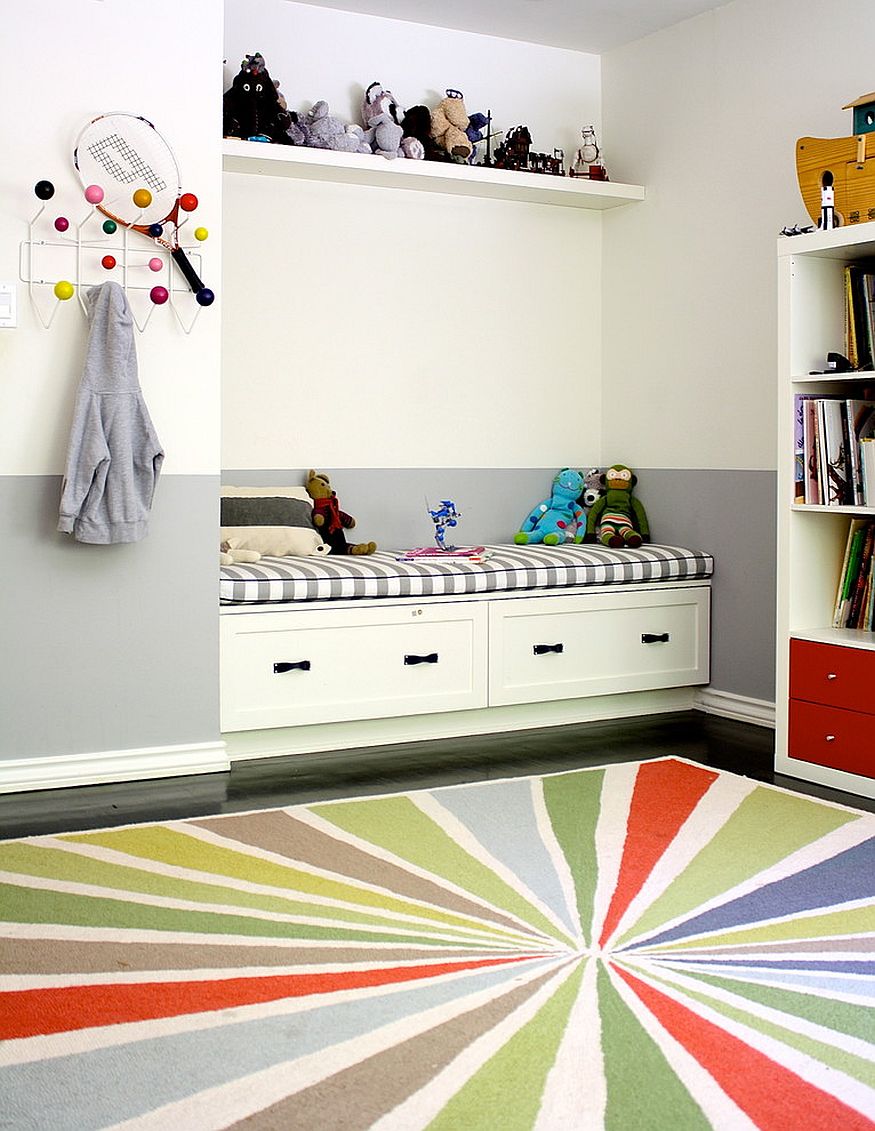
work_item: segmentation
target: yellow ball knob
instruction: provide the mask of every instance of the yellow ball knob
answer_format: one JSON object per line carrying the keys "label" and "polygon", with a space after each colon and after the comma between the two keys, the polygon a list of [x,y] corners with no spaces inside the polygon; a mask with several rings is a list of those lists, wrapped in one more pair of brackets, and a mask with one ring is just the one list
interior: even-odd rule
{"label": "yellow ball knob", "polygon": [[197,227],[194,232],[194,237],[199,241],[203,241],[207,239],[209,235],[208,229],[204,227]]}
{"label": "yellow ball knob", "polygon": [[61,301],[66,301],[73,297],[75,290],[74,286],[68,280],[61,280],[56,283],[54,287],[54,293],[57,299]]}
{"label": "yellow ball knob", "polygon": [[138,208],[143,209],[147,208],[152,203],[152,194],[147,188],[141,188],[134,191],[132,198],[134,203]]}

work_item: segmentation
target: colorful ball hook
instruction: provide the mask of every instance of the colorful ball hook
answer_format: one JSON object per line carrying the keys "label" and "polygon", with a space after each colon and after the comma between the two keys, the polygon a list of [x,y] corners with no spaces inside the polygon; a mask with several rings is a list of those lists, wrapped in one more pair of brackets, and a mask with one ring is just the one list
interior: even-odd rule
{"label": "colorful ball hook", "polygon": [[163,226],[159,223],[152,223],[148,229],[148,234],[152,237],[158,239],[163,233]]}
{"label": "colorful ball hook", "polygon": [[195,194],[186,192],[180,198],[180,207],[185,211],[190,212],[195,210],[198,206],[199,201]]}
{"label": "colorful ball hook", "polygon": [[35,195],[41,200],[49,200],[54,195],[55,189],[53,183],[47,180],[41,180],[36,183],[34,189]]}
{"label": "colorful ball hook", "polygon": [[161,305],[167,302],[169,295],[167,289],[162,286],[154,286],[150,292],[150,300],[156,305]]}
{"label": "colorful ball hook", "polygon": [[84,193],[86,201],[94,205],[100,204],[104,197],[104,191],[99,185],[94,184],[87,186]]}
{"label": "colorful ball hook", "polygon": [[148,266],[151,271],[156,272],[162,270],[164,263],[162,259],[158,257],[153,257],[148,261]]}
{"label": "colorful ball hook", "polygon": [[69,300],[75,292],[74,286],[68,280],[60,280],[55,285],[53,289],[55,295],[58,300],[63,301]]}
{"label": "colorful ball hook", "polygon": [[112,270],[116,266],[117,262],[116,258],[114,256],[107,254],[101,260],[102,267],[108,270]]}
{"label": "colorful ball hook", "polygon": [[54,224],[55,229],[59,232],[65,232],[69,227],[69,221],[65,216],[60,216],[55,219]]}
{"label": "colorful ball hook", "polygon": [[136,207],[143,209],[147,208],[152,203],[152,194],[147,188],[142,188],[135,190],[131,198]]}
{"label": "colorful ball hook", "polygon": [[204,227],[197,227],[193,233],[195,238],[199,241],[204,241],[208,238],[209,234],[208,229]]}
{"label": "colorful ball hook", "polygon": [[115,233],[117,229],[117,223],[111,219],[106,219],[102,225],[102,229],[106,234],[111,235]]}
{"label": "colorful ball hook", "polygon": [[195,297],[198,304],[202,307],[208,307],[214,302],[215,296],[213,291],[208,288],[204,287],[196,293]]}

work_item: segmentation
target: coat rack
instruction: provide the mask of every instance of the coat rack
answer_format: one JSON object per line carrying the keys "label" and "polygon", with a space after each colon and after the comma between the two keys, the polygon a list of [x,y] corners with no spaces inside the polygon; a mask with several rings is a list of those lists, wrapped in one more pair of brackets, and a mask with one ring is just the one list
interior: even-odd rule
{"label": "coat rack", "polygon": [[[206,288],[193,295],[188,288],[178,286],[170,253],[156,242],[149,248],[148,237],[131,242],[129,228],[102,214],[99,208],[104,193],[98,185],[88,185],[83,192],[88,209],[79,221],[72,221],[65,215],[57,214],[48,228],[46,209],[56,190],[50,181],[40,180],[34,187],[35,195],[42,203],[28,224],[28,236],[20,245],[20,279],[27,284],[30,301],[44,329],[50,329],[60,306],[75,296],[84,314],[88,315],[83,291],[110,279],[119,282],[128,298],[134,325],[143,333],[158,307],[169,307],[183,331],[190,334],[202,310],[214,302],[214,293]],[[208,229],[199,226],[192,233],[197,243],[185,249],[196,268],[200,270],[200,256],[195,249],[209,237]],[[51,309],[47,316],[39,288],[51,288],[53,296]],[[197,199],[188,193],[189,212],[197,206]],[[193,305],[193,311],[184,318],[183,309]],[[189,222],[186,218],[178,225],[179,229]],[[135,305],[141,308],[140,318],[135,311]],[[146,300],[150,304],[143,317]]]}

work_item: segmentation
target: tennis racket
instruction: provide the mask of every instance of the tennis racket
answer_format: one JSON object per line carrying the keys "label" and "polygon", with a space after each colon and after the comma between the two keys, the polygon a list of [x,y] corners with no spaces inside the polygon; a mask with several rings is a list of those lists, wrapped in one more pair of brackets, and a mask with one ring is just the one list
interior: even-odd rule
{"label": "tennis racket", "polygon": [[[143,117],[127,113],[116,112],[95,117],[81,131],[74,150],[74,164],[84,187],[95,185],[103,189],[103,198],[96,206],[108,218],[125,227],[145,234],[168,250],[194,293],[211,297],[178,241],[178,222],[182,193],[178,169],[172,150],[153,124]],[[134,201],[136,192],[140,203]]]}

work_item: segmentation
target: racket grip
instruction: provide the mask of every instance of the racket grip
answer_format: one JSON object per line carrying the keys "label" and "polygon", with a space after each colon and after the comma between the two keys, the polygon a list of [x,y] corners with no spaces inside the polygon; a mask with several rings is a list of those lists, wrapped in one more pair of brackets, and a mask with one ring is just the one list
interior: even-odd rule
{"label": "racket grip", "polygon": [[178,248],[171,252],[171,256],[174,260],[188,283],[193,293],[197,294],[200,291],[204,289],[204,285],[182,248]]}

